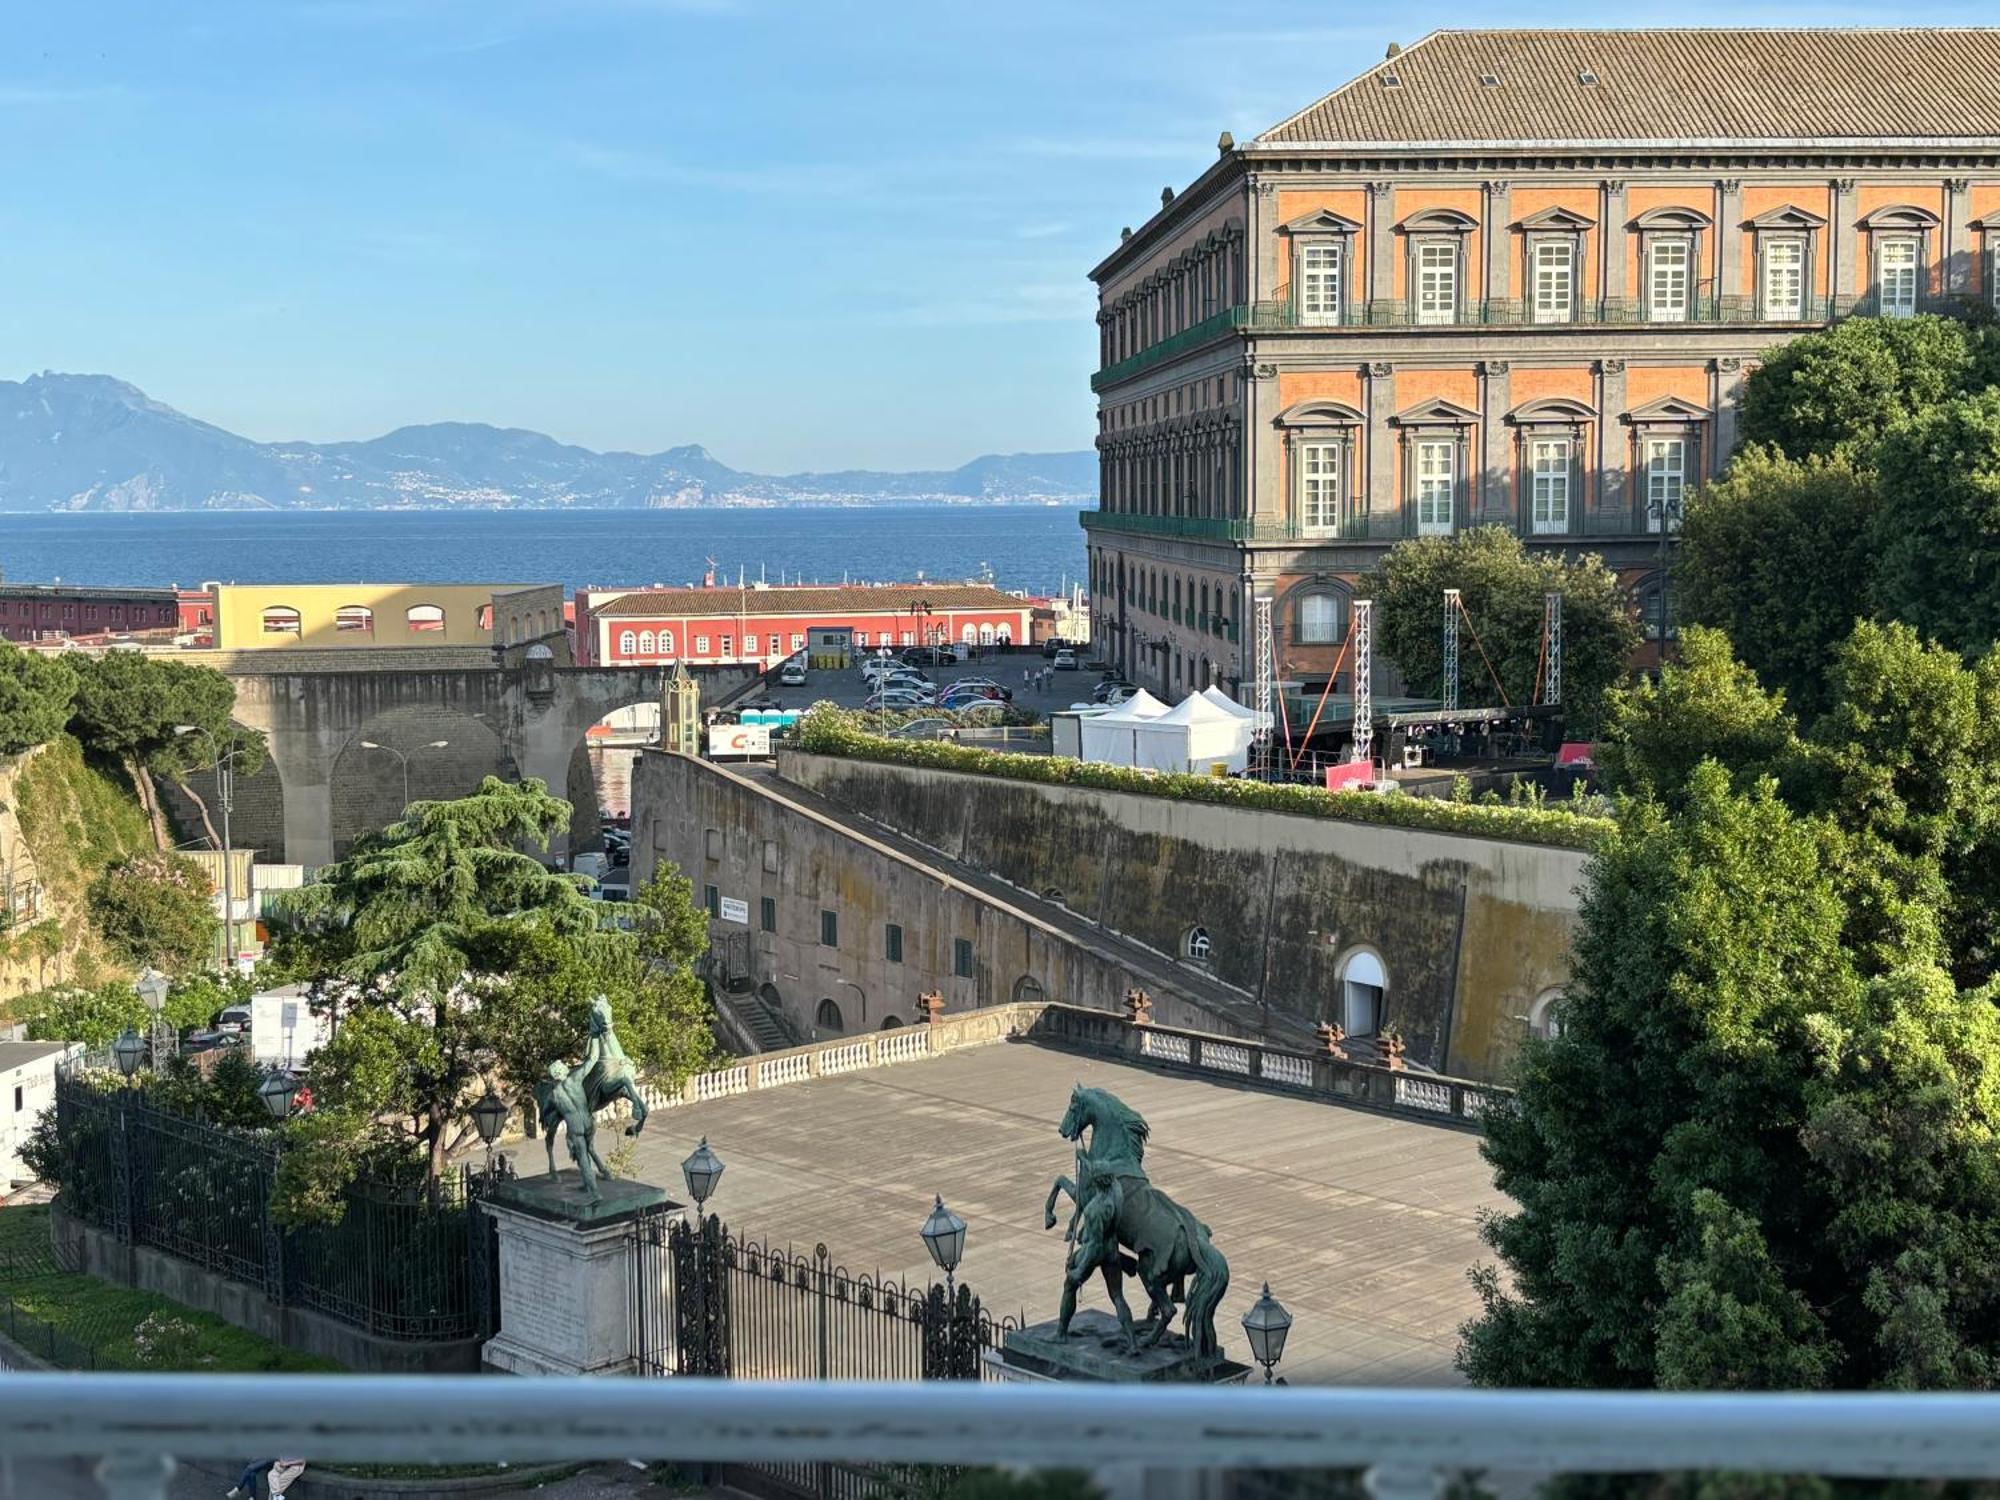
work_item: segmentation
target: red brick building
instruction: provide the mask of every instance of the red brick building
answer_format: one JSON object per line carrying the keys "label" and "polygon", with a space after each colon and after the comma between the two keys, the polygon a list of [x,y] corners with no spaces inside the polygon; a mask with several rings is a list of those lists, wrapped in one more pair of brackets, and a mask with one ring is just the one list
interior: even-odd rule
{"label": "red brick building", "polygon": [[734,586],[624,590],[579,590],[576,597],[576,656],[582,665],[652,664],[671,661],[776,663],[806,648],[808,630],[815,627],[848,628],[858,648],[949,642],[983,645],[1026,644],[1031,638],[1032,602],[985,584],[912,584],[835,586]]}
{"label": "red brick building", "polygon": [[177,629],[180,619],[177,595],[173,588],[108,588],[0,583],[0,639],[17,642]]}

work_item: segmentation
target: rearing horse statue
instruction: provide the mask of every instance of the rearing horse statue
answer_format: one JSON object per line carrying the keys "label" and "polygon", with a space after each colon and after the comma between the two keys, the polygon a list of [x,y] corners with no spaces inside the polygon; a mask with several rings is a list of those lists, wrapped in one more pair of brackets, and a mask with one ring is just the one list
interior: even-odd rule
{"label": "rearing horse statue", "polygon": [[[591,1002],[588,1038],[582,1059],[574,1071],[580,1074],[584,1107],[591,1116],[621,1098],[630,1103],[633,1118],[623,1133],[634,1136],[641,1131],[649,1113],[640,1092],[632,1064],[616,1037],[608,997],[599,993]],[[565,1119],[556,1096],[556,1082],[546,1079],[536,1085],[535,1091],[541,1127],[545,1135],[550,1175],[555,1176],[554,1131]],[[608,1177],[611,1173],[599,1163],[599,1169]]]}

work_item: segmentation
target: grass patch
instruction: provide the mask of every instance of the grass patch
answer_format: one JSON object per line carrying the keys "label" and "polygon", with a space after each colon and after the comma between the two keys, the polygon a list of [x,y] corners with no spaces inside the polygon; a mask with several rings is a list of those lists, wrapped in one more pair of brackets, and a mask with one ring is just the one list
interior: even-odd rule
{"label": "grass patch", "polygon": [[11,1307],[19,1341],[31,1352],[46,1358],[50,1351],[45,1328],[54,1328],[56,1362],[73,1367],[137,1371],[288,1372],[336,1372],[344,1368],[326,1359],[291,1350],[213,1317],[162,1297],[60,1269],[51,1250],[50,1211],[45,1204],[0,1208],[0,1332],[9,1328]]}

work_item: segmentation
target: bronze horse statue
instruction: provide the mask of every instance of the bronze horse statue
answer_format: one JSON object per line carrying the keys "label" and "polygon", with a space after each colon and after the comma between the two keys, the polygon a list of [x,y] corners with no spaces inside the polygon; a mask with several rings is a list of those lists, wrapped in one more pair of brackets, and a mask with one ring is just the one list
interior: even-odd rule
{"label": "bronze horse statue", "polygon": [[[582,1105],[590,1117],[620,1098],[631,1104],[633,1119],[623,1132],[628,1136],[640,1133],[649,1113],[640,1092],[632,1064],[615,1035],[608,998],[600,993],[591,1002],[589,1034],[582,1060],[574,1071],[581,1074]],[[545,1135],[550,1175],[555,1176],[554,1135],[556,1126],[566,1119],[557,1097],[558,1079],[548,1078],[536,1083],[535,1094],[540,1125]],[[613,1175],[592,1152],[597,1166],[606,1176]]]}

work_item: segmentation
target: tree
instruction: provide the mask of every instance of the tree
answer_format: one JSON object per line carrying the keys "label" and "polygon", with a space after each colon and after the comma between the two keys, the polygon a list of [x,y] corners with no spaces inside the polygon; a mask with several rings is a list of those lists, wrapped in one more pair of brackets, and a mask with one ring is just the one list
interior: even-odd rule
{"label": "tree", "polygon": [[644,936],[605,926],[581,878],[550,871],[521,848],[542,844],[569,819],[570,807],[534,780],[514,786],[489,776],[475,794],[450,802],[419,802],[276,909],[275,968],[323,982],[318,1002],[340,1018],[335,1037],[315,1056],[313,1149],[289,1169],[293,1209],[314,1212],[379,1143],[381,1132],[419,1146],[429,1179],[436,1182],[451,1149],[469,1136],[469,1108],[487,1084],[498,1081],[522,1097],[554,1056],[574,1056],[582,1045],[591,985],[609,994],[632,1055],[669,1072],[707,1059],[707,1013],[692,967],[690,902],[685,882],[653,882],[634,905]]}
{"label": "tree", "polygon": [[1968,655],[1983,651],[2000,635],[2000,387],[1957,398],[1919,412],[1885,436],[1877,453],[1882,499],[1870,537],[1878,553],[1875,599],[1883,612]]}
{"label": "tree", "polygon": [[1552,555],[1529,555],[1519,537],[1501,527],[1487,527],[1450,537],[1419,538],[1397,544],[1360,587],[1377,601],[1376,640],[1415,694],[1434,697],[1441,691],[1443,590],[1459,588],[1470,625],[1462,634],[1461,702],[1466,706],[1531,703],[1545,668],[1542,637],[1546,593],[1563,595],[1565,717],[1575,733],[1590,733],[1600,720],[1605,689],[1623,675],[1640,633],[1630,603],[1614,575],[1595,555],[1571,560]]}
{"label": "tree", "polygon": [[177,854],[153,854],[121,861],[106,868],[90,885],[86,894],[92,922],[114,953],[137,966],[152,967],[172,975],[210,963],[220,924],[213,907],[214,889],[209,877],[194,861]]}
{"label": "tree", "polygon": [[1844,457],[1865,465],[1877,441],[1899,422],[1967,390],[1993,383],[1996,347],[1989,332],[1943,316],[1927,315],[1906,319],[1852,318],[1774,349],[1745,382],[1740,431],[1743,443],[1767,445],[1793,460]]}
{"label": "tree", "polygon": [[69,718],[77,676],[66,661],[58,657],[24,651],[0,641],[0,756],[14,755],[44,743],[61,733]]}
{"label": "tree", "polygon": [[[165,774],[186,788],[187,773],[211,762],[212,744],[226,754],[234,748],[238,775],[255,775],[265,754],[262,736],[233,724],[234,687],[230,680],[212,669],[130,651],[112,651],[79,664],[72,729],[88,747],[119,759],[128,771],[153,824],[156,847],[168,847],[164,817],[152,777]],[[207,734],[180,734],[181,726],[194,726]]]}
{"label": "tree", "polygon": [[1875,550],[1870,531],[1877,505],[1874,477],[1842,458],[1795,461],[1770,448],[1739,451],[1723,480],[1696,491],[1688,505],[1672,577],[1677,613],[1684,625],[1707,625],[1726,631],[1738,657],[1808,722],[1826,706],[1825,676],[1836,649],[1868,607]]}
{"label": "tree", "polygon": [[1643,679],[1607,694],[1606,726],[1599,755],[1611,789],[1678,803],[1702,762],[1712,759],[1749,781],[1787,767],[1796,752],[1796,732],[1781,696],[1764,692],[1755,674],[1736,659],[1728,637],[1714,628],[1690,627],[1681,632],[1678,659],[1664,664],[1657,681]]}
{"label": "tree", "polygon": [[29,1040],[75,1042],[94,1048],[107,1046],[128,1028],[147,1035],[152,1020],[143,1002],[128,982],[112,981],[95,987],[60,986],[21,997],[13,1003],[14,1014],[25,1023]]}

